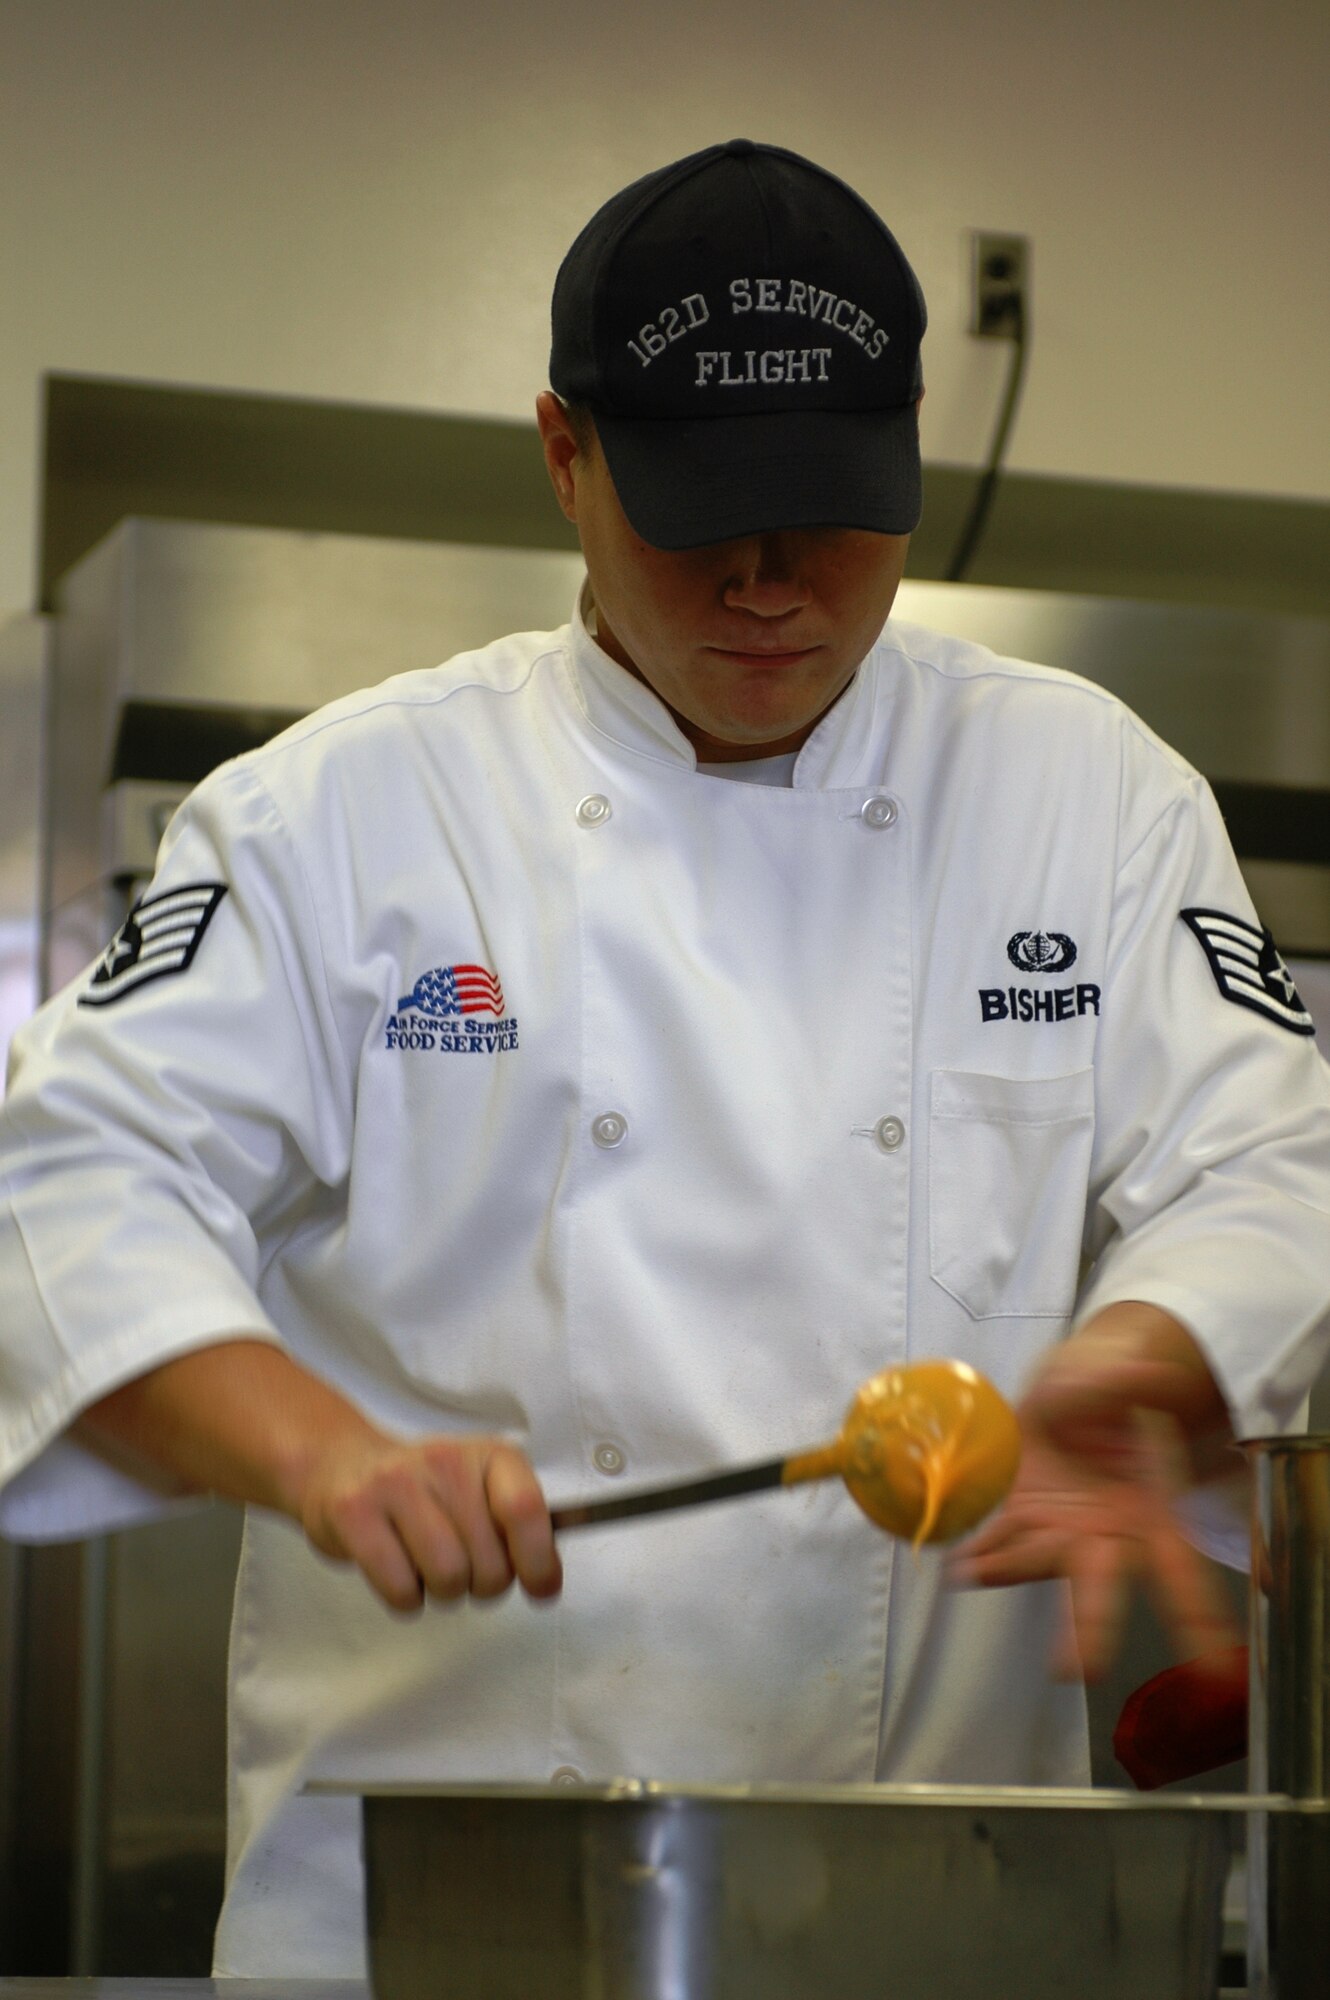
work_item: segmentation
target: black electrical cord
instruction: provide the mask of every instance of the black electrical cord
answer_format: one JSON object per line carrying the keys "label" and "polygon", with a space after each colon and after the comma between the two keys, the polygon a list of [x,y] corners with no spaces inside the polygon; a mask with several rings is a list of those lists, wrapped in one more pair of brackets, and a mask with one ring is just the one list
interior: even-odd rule
{"label": "black electrical cord", "polygon": [[1019,295],[1013,299],[1010,310],[1014,331],[1010,371],[988,458],[945,576],[947,582],[957,582],[963,579],[984,531],[997,487],[1009,435],[1019,403],[1028,351],[1028,316]]}

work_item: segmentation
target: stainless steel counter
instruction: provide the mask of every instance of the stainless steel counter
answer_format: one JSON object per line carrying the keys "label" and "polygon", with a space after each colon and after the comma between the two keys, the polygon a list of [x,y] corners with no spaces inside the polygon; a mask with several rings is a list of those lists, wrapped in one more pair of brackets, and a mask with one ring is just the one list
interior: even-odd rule
{"label": "stainless steel counter", "polygon": [[[369,1987],[354,1981],[147,1980],[121,1979],[0,1979],[0,2000],[211,2000],[211,1995],[223,2000],[371,2000]],[[1246,1988],[1224,1986],[1217,1994],[1217,2000],[1243,2000]],[[1003,2000],[1016,2000],[1008,1994]]]}
{"label": "stainless steel counter", "polygon": [[[370,1988],[356,1981],[145,1980],[123,1979],[0,1979],[0,2000],[211,2000],[211,1995],[223,2000],[371,2000]],[[1216,2000],[1243,2000],[1245,1988],[1222,1987]]]}
{"label": "stainless steel counter", "polygon": [[0,2000],[210,2000],[210,1996],[222,1996],[222,2000],[370,2000],[370,1988],[360,1981],[318,1980],[249,1980],[94,1978],[0,1978]]}

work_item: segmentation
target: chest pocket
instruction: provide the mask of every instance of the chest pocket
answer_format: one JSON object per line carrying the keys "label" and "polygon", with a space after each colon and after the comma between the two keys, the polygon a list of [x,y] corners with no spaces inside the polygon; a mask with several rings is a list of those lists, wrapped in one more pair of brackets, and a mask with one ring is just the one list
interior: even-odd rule
{"label": "chest pocket", "polygon": [[1075,1302],[1094,1121],[1093,1070],[1086,1069],[1059,1078],[1021,1079],[958,1071],[934,1071],[931,1081],[929,1184],[930,1275],[976,1319],[1004,1316],[1064,1317]]}

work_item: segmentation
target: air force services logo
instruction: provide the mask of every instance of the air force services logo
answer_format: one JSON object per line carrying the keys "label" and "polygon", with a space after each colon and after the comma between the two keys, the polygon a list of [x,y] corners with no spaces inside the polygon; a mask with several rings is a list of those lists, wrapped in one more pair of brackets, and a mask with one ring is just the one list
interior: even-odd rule
{"label": "air force services logo", "polygon": [[454,966],[433,968],[418,979],[411,992],[398,1001],[398,1010],[416,1010],[435,1018],[446,1018],[487,1012],[498,1018],[505,1010],[502,988],[498,978],[480,965],[459,964]]}
{"label": "air force services logo", "polygon": [[1270,932],[1227,913],[1203,908],[1189,908],[1179,912],[1202,946],[1221,995],[1230,1002],[1251,1009],[1296,1034],[1313,1035],[1316,1028],[1277,949]]}
{"label": "air force services logo", "polygon": [[390,1050],[411,1050],[444,1053],[493,1054],[518,1048],[518,1022],[507,1015],[502,987],[497,975],[479,964],[460,963],[432,968],[418,978],[410,992],[400,998],[385,1027],[385,1047]]}
{"label": "air force services logo", "polygon": [[205,932],[227,890],[224,884],[202,881],[138,900],[94,969],[88,988],[78,999],[78,1006],[108,1006],[153,980],[185,973],[193,962]]}

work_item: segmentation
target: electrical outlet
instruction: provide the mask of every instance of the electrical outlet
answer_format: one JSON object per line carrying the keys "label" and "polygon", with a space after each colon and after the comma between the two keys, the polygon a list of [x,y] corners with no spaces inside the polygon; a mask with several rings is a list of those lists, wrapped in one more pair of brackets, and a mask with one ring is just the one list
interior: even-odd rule
{"label": "electrical outlet", "polygon": [[974,230],[971,234],[971,314],[969,332],[980,338],[1015,338],[1028,316],[1030,243],[1026,236]]}

